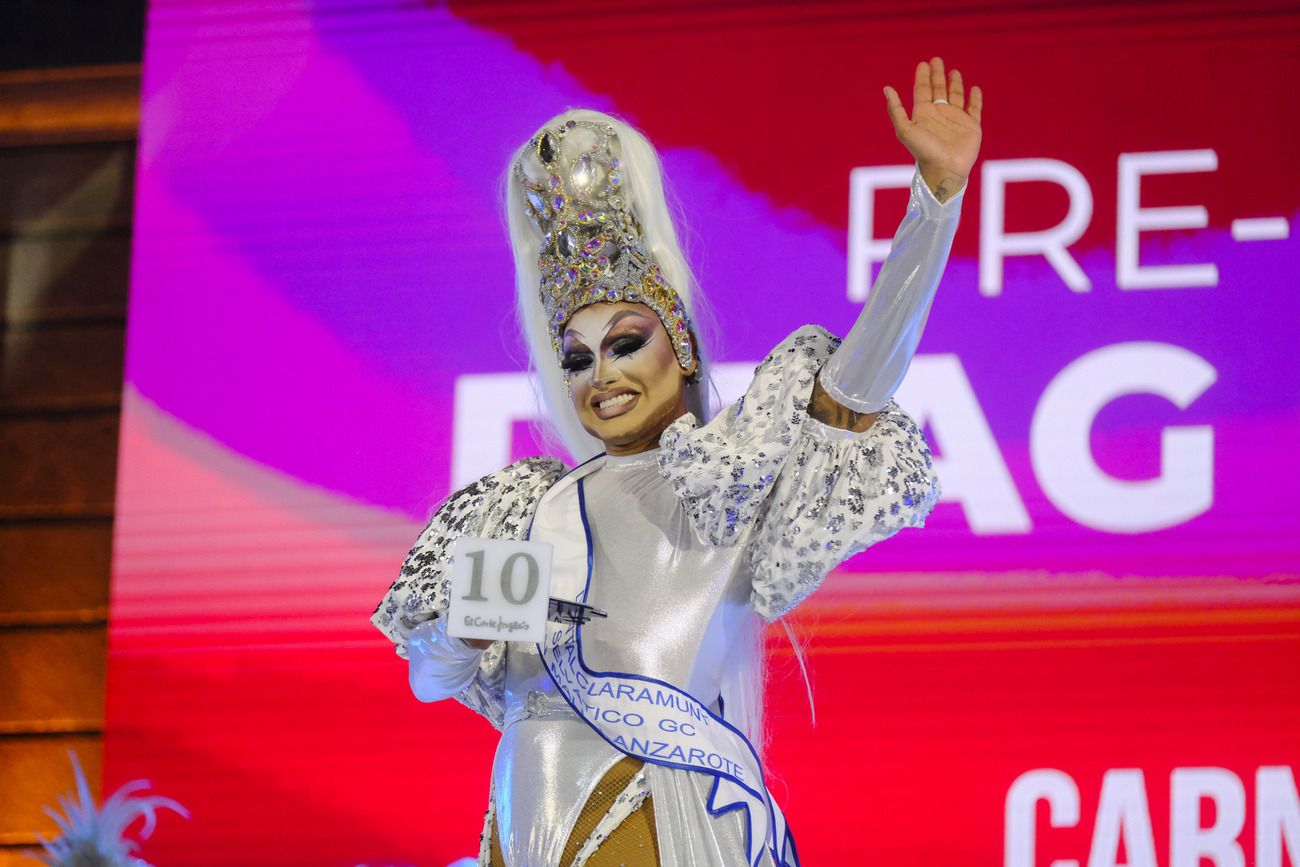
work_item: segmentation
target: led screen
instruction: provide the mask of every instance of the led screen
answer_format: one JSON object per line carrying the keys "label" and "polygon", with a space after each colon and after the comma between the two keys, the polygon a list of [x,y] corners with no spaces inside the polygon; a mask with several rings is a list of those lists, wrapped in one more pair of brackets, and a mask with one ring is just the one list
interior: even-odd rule
{"label": "led screen", "polygon": [[952,4],[939,11],[900,4],[281,2],[154,2],[148,15],[111,612],[106,783],[142,776],[192,810],[188,823],[166,814],[144,854],[159,864],[449,864],[477,853],[496,732],[455,702],[422,705],[409,694],[404,665],[367,619],[431,511],[453,489],[538,449],[525,352],[513,322],[513,270],[498,201],[508,155],[546,119],[571,105],[612,111],[642,129],[661,151],[689,255],[714,315],[708,329],[721,401],[738,397],[755,363],[794,328],[812,321],[842,335],[860,310],[881,251],[902,216],[910,162],[886,118],[882,84],[905,92],[916,62],[938,53],[986,91],[984,150],[962,204],[962,224],[919,351],[897,399],[926,429],[945,494],[923,530],[909,530],[844,564],[791,620],[806,649],[816,720],[784,631],[771,632],[768,768],[806,864],[1295,865],[1300,857],[1300,520],[1300,366],[1296,362],[1300,120],[1290,83],[1300,79],[1300,15],[1289,4]]}

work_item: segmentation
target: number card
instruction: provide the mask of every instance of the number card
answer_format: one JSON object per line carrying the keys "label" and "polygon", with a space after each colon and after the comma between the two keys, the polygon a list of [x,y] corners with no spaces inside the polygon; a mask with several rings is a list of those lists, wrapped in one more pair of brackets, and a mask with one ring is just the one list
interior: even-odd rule
{"label": "number card", "polygon": [[462,638],[539,642],[545,639],[551,573],[552,545],[540,542],[490,539],[467,536],[455,540],[452,549],[450,596],[448,612],[448,634]]}

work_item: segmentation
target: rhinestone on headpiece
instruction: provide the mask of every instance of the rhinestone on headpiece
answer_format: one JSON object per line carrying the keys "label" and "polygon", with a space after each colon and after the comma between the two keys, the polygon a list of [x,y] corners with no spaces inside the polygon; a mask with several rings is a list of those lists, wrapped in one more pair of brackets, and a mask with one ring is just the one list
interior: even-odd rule
{"label": "rhinestone on headpiece", "polygon": [[540,294],[555,352],[561,355],[563,329],[573,313],[594,302],[635,301],[654,309],[668,333],[680,367],[689,368],[694,357],[686,308],[675,290],[666,282],[642,244],[641,229],[627,201],[616,129],[607,123],[571,120],[558,127],[540,131],[514,166],[514,176],[523,193],[526,212],[543,237],[539,258]]}

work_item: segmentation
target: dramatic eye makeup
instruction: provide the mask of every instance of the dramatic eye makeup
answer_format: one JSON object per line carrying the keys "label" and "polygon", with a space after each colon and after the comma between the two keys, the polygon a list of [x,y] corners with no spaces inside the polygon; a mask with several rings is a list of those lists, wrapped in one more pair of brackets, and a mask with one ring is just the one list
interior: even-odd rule
{"label": "dramatic eye makeup", "polygon": [[564,348],[560,363],[562,370],[566,373],[574,373],[589,368],[593,361],[591,352],[583,345],[574,341],[575,345]]}
{"label": "dramatic eye makeup", "polygon": [[[602,351],[607,352],[614,358],[623,358],[633,355],[654,340],[653,322],[636,312],[624,311],[612,317],[606,325],[610,329],[601,342]],[[569,374],[589,369],[595,361],[592,351],[575,339],[563,351],[560,363],[562,370]]]}
{"label": "dramatic eye makeup", "polygon": [[628,330],[616,335],[611,335],[606,342],[615,357],[625,357],[634,353],[642,348],[650,342],[650,337],[636,330]]}
{"label": "dramatic eye makeup", "polygon": [[602,346],[612,351],[615,358],[630,355],[643,347],[653,339],[653,322],[639,312],[626,310],[615,314],[606,324],[608,331],[602,342]]}

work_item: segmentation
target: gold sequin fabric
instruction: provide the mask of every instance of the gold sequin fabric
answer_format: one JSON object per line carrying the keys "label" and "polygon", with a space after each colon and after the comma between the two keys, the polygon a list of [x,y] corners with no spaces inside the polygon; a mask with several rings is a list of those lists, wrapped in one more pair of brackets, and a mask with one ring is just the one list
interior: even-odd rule
{"label": "gold sequin fabric", "polygon": [[[629,756],[618,761],[602,777],[585,804],[569,835],[559,867],[659,867],[659,857],[652,801],[642,761]],[[488,867],[506,867],[495,826],[494,811],[490,810],[484,831],[490,838],[484,852]]]}

